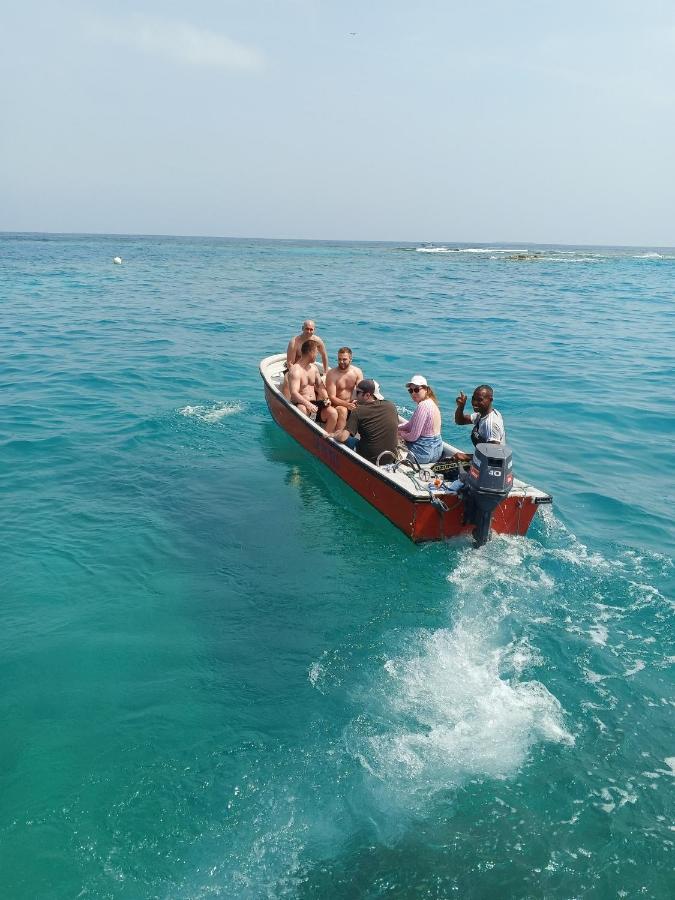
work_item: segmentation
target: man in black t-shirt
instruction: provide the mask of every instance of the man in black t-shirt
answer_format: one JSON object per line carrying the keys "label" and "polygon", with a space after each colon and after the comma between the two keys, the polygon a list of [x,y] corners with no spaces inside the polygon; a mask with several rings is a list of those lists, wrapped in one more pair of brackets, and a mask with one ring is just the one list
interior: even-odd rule
{"label": "man in black t-shirt", "polygon": [[[395,405],[390,401],[384,399],[376,382],[371,379],[364,379],[357,384],[355,391],[356,408],[349,413],[345,429],[330,436],[342,443],[346,443],[365,458],[374,463],[381,452],[387,450],[396,453],[398,442],[398,430],[399,418]],[[357,442],[354,437],[358,432],[360,438]]]}

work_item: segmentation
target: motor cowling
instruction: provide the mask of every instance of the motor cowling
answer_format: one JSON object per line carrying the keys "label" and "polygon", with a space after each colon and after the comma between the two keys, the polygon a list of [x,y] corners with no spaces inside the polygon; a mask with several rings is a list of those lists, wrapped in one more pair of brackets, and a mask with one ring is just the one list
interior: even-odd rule
{"label": "motor cowling", "polygon": [[473,535],[476,548],[481,546],[488,541],[493,513],[499,504],[509,493],[513,484],[512,451],[508,446],[486,443],[478,443],[475,449],[462,491],[464,498],[464,524],[475,524]]}

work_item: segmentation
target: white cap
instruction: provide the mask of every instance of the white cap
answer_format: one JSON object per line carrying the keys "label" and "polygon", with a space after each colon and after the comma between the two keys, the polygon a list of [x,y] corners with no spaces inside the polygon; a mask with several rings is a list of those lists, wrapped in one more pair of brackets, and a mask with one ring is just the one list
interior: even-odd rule
{"label": "white cap", "polygon": [[379,383],[373,379],[366,378],[362,380],[356,385],[356,389],[366,393],[370,393],[376,400],[383,400],[384,398],[380,390]]}
{"label": "white cap", "polygon": [[412,385],[419,386],[423,386],[427,387],[428,385],[426,378],[423,376],[419,374],[415,375],[407,382],[406,387]]}

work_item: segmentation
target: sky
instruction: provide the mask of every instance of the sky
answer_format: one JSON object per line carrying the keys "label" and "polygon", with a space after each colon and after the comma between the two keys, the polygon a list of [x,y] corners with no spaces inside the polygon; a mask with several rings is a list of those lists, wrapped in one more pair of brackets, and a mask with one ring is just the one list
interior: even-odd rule
{"label": "sky", "polygon": [[200,235],[351,240],[550,243],[655,246],[675,246],[675,4],[670,0],[566,0],[457,2],[453,0],[161,0],[80,0],[4,2],[0,15],[0,231],[28,231]]}

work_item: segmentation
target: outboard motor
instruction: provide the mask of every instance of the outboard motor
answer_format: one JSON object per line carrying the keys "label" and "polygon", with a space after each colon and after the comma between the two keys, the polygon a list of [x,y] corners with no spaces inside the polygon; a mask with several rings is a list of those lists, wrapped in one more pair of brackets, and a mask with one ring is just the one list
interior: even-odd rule
{"label": "outboard motor", "polygon": [[485,544],[489,538],[490,527],[494,511],[499,504],[508,494],[513,484],[512,453],[508,446],[488,443],[478,443],[475,448],[468,474],[461,492],[464,498],[464,524],[475,524],[473,534],[476,548]]}

